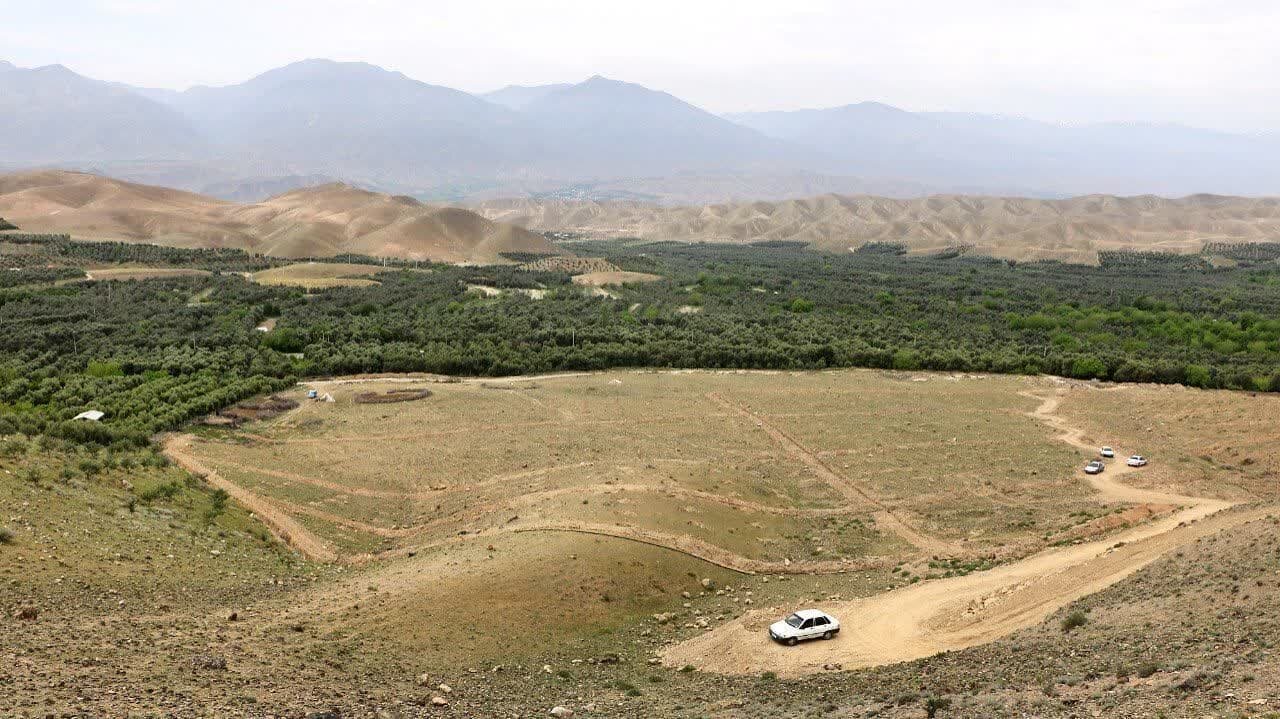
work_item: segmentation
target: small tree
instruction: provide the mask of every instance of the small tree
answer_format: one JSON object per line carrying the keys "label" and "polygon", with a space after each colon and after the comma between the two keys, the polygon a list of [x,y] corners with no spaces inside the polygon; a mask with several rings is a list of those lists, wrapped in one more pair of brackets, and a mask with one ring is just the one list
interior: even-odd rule
{"label": "small tree", "polygon": [[950,699],[943,697],[932,696],[925,699],[924,704],[926,715],[929,719],[935,718],[938,712],[950,708],[951,704]]}

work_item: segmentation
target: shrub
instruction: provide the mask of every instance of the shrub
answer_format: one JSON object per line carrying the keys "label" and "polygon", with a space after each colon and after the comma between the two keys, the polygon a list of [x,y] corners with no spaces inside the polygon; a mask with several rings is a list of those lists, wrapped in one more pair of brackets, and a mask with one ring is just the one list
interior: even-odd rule
{"label": "shrub", "polygon": [[1083,626],[1088,623],[1088,617],[1084,611],[1079,609],[1071,611],[1062,621],[1061,626],[1063,633],[1069,633],[1075,629]]}
{"label": "shrub", "polygon": [[1141,678],[1148,678],[1157,672],[1159,668],[1155,662],[1147,661],[1140,664],[1135,671],[1135,675]]}
{"label": "shrub", "polygon": [[15,536],[13,532],[6,527],[0,527],[0,544],[10,544],[14,542]]}
{"label": "shrub", "polygon": [[213,490],[210,494],[210,506],[205,510],[204,517],[206,523],[211,523],[217,519],[225,510],[229,499],[229,494],[224,490],[219,488]]}
{"label": "shrub", "polygon": [[944,697],[930,697],[925,700],[924,705],[927,717],[931,719],[936,716],[938,712],[949,708],[951,704],[950,700]]}
{"label": "shrub", "polygon": [[11,438],[5,440],[0,447],[0,454],[6,457],[15,457],[26,453],[28,448],[28,441],[24,438]]}
{"label": "shrub", "polygon": [[140,501],[144,503],[149,503],[157,499],[163,498],[168,499],[177,495],[182,490],[182,485],[175,481],[162,484],[143,491],[139,496]]}

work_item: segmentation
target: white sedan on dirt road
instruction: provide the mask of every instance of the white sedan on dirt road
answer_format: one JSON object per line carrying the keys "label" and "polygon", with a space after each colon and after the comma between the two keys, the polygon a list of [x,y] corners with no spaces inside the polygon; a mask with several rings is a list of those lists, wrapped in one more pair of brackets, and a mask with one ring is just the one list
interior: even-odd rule
{"label": "white sedan on dirt road", "polygon": [[817,638],[832,639],[840,630],[839,620],[819,610],[809,609],[799,611],[769,626],[769,635],[774,640],[792,647],[800,641]]}
{"label": "white sedan on dirt road", "polygon": [[1140,455],[1133,455],[1127,459],[1127,465],[1131,467],[1142,467],[1148,465],[1148,460],[1144,457]]}

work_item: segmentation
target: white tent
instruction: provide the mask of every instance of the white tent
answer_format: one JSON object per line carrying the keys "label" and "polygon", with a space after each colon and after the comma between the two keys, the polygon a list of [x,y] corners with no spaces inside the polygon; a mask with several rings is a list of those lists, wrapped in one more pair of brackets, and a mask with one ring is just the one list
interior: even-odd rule
{"label": "white tent", "polygon": [[99,421],[105,416],[104,412],[96,410],[88,410],[77,415],[72,419],[77,420]]}

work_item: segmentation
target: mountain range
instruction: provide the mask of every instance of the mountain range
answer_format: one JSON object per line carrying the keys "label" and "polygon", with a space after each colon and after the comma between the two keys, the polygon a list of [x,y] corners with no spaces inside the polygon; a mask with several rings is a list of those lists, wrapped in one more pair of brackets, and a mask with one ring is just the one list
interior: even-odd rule
{"label": "mountain range", "polygon": [[[1280,140],[1274,135],[1242,135],[1168,125],[1110,124],[1067,126],[992,115],[906,111],[873,102],[815,110],[714,115],[664,92],[597,76],[576,84],[512,87],[477,96],[363,63],[306,60],[266,72],[241,84],[174,91],[133,87],[86,78],[59,65],[28,69],[0,62],[0,162],[9,170],[33,167],[85,169],[248,201],[327,177],[374,190],[427,197],[474,199],[516,196],[561,199],[635,199],[675,203],[787,198],[811,194],[815,185],[896,196],[953,193],[1053,196],[1092,193],[1183,195],[1204,192],[1256,195],[1280,193]],[[678,188],[696,186],[696,197]]]}

